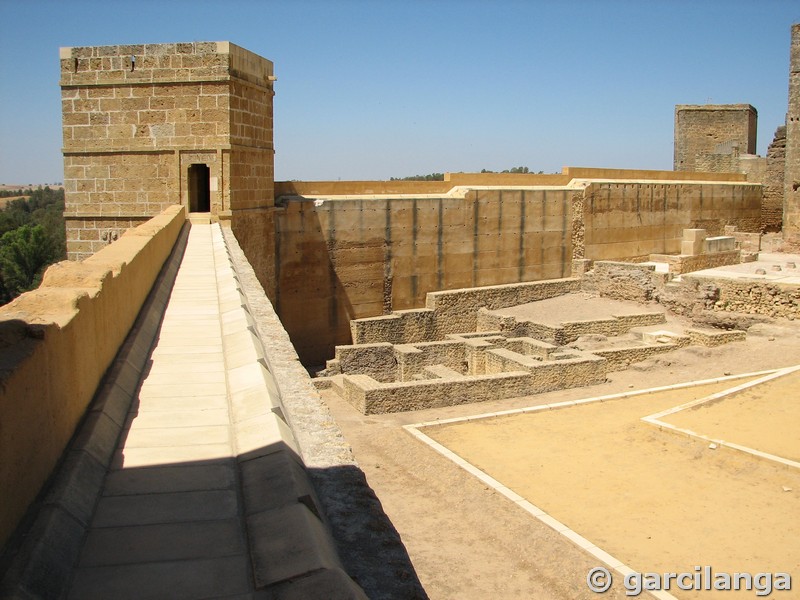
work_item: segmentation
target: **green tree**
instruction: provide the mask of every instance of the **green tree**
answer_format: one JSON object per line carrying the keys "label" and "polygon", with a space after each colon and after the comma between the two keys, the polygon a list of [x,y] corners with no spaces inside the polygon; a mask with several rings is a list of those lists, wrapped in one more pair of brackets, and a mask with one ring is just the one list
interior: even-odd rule
{"label": "green tree", "polygon": [[0,213],[0,304],[6,303],[21,293],[37,287],[46,266],[66,257],[65,228],[63,215],[64,205],[64,190],[40,186],[36,189],[24,190],[25,197],[11,201]]}
{"label": "green tree", "polygon": [[409,176],[411,177],[404,177],[400,178],[392,177],[391,176],[390,181],[444,181],[444,173],[430,173],[432,174]]}
{"label": "green tree", "polygon": [[55,253],[53,246],[42,225],[24,225],[6,233],[0,238],[0,297],[0,301],[5,303],[22,293],[38,286],[45,267],[53,261]]}

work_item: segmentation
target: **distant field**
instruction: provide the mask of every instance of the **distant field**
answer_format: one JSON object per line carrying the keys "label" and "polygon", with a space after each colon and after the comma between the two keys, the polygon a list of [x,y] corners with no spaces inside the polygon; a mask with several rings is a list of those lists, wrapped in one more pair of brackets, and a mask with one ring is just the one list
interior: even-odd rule
{"label": "distant field", "polygon": [[0,208],[5,208],[8,203],[14,200],[22,198],[28,198],[28,196],[13,196],[11,197],[0,197]]}
{"label": "distant field", "polygon": [[[30,188],[35,189],[40,186],[44,187],[48,186],[52,189],[62,189],[64,185],[58,184],[35,184],[31,185],[11,184],[0,184],[0,191],[6,191],[10,190],[14,191],[19,190],[26,190]],[[8,203],[14,200],[22,198],[27,198],[30,196],[26,196],[0,197],[0,209],[4,209]]]}
{"label": "distant field", "polygon": [[7,190],[20,190],[18,189],[27,190],[28,188],[37,189],[41,184],[41,187],[46,187],[48,186],[52,189],[58,189],[63,188],[63,184],[48,184],[44,183],[40,184],[0,184],[0,191]]}

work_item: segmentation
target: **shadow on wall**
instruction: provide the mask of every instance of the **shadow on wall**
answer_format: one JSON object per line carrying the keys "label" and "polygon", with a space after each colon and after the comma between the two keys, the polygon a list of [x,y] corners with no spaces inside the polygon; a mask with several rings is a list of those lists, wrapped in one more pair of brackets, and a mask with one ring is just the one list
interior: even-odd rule
{"label": "shadow on wall", "polygon": [[[350,320],[357,317],[349,296],[358,290],[346,289],[336,270],[344,268],[363,271],[352,287],[373,285],[372,281],[383,279],[383,240],[361,245],[339,243],[330,233],[325,234],[320,217],[321,209],[304,210],[301,203],[300,209],[275,220],[278,228],[286,220],[290,231],[278,232],[276,244],[276,277],[275,310],[289,335],[293,346],[304,365],[323,365],[334,353],[334,346],[351,343]],[[335,210],[325,210],[329,222],[324,227],[335,230]],[[343,254],[349,265],[336,264],[343,261]],[[374,257],[377,243],[379,257]]]}
{"label": "shadow on wall", "polygon": [[[178,588],[188,597],[202,597],[211,590],[220,597],[267,589],[277,597],[308,598],[346,597],[380,599],[427,599],[401,539],[366,480],[364,473],[354,464],[307,470],[291,445],[283,441],[230,456],[227,409],[179,412],[181,423],[169,438],[186,434],[185,446],[158,447],[168,415],[161,411],[139,411],[138,400],[130,407],[121,394],[93,407],[84,420],[62,466],[31,511],[26,531],[19,531],[0,585],[0,594],[40,598],[139,597],[168,597]],[[159,462],[182,454],[199,457],[195,460]],[[204,428],[202,444],[197,444],[197,430]],[[153,362],[149,359],[143,374],[149,372]]]}
{"label": "shadow on wall", "polygon": [[[221,597],[264,588],[283,598],[365,597],[360,587],[372,598],[426,598],[404,546],[358,466],[343,456],[321,468],[307,469],[297,454],[297,443],[284,415],[285,406],[269,405],[269,389],[259,386],[252,406],[234,405],[217,398],[171,398],[170,410],[142,410],[139,399],[141,383],[153,369],[151,353],[189,233],[185,227],[152,291],[64,453],[59,466],[0,557],[0,597],[52,598],[73,597],[171,597],[178,588],[188,597],[199,597],[218,587]],[[273,366],[286,376],[286,399],[294,393],[306,397],[305,387],[286,373],[286,365],[297,365],[296,354],[272,331],[269,346],[276,354]],[[231,407],[239,456],[230,451]],[[254,274],[239,274],[251,287]],[[252,361],[253,369],[261,373],[262,361]],[[160,393],[171,394],[167,386],[159,386]]]}
{"label": "shadow on wall", "polygon": [[[133,589],[140,596],[169,597],[171,590],[180,589],[190,597],[199,597],[213,589],[220,596],[244,594],[256,589],[269,589],[278,597],[329,598],[350,591],[341,597],[362,598],[353,581],[372,599],[426,598],[400,537],[369,486],[361,469],[350,465],[309,471],[314,487],[310,486],[299,457],[286,444],[276,444],[238,456],[113,470],[113,463],[83,547],[70,590],[70,597],[126,597]],[[350,491],[350,502],[321,502],[314,489],[329,500],[332,488]],[[150,449],[134,449],[116,460],[136,465]],[[237,514],[237,486],[241,484],[242,514]],[[331,528],[337,548],[326,531]],[[247,525],[245,536],[240,519]],[[237,482],[237,461],[241,482]]]}

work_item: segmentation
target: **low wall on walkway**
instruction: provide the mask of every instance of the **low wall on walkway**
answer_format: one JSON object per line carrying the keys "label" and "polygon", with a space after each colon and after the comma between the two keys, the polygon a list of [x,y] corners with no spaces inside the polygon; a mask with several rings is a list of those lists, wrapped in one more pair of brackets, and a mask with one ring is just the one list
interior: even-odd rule
{"label": "low wall on walkway", "polygon": [[52,472],[96,391],[97,386],[116,355],[183,227],[186,212],[182,206],[172,206],[140,226],[128,231],[118,240],[82,262],[61,261],[47,269],[40,288],[24,294],[0,309],[0,480],[0,489],[8,491],[0,504],[0,546],[4,545]]}

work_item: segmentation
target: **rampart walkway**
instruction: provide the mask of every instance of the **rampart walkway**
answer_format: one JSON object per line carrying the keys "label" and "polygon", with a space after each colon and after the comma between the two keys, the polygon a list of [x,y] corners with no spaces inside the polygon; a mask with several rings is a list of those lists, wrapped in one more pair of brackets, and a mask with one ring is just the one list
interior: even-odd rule
{"label": "rampart walkway", "polygon": [[[138,322],[160,323],[155,338],[141,339],[142,325],[128,346],[145,361],[140,378],[124,375],[126,368],[109,370],[115,386],[128,390],[133,402],[124,405],[115,418],[122,425],[121,436],[95,425],[82,443],[85,451],[103,447],[110,461],[92,516],[84,533],[69,581],[68,598],[261,598],[265,592],[277,599],[338,597],[358,599],[366,597],[343,570],[322,506],[310,481],[296,437],[283,410],[282,395],[261,342],[228,247],[220,226],[194,223],[178,246]],[[102,390],[95,403],[109,401]]]}
{"label": "rampart walkway", "polygon": [[238,494],[235,433],[232,426],[228,389],[237,382],[227,381],[221,318],[224,309],[240,306],[219,225],[192,225],[186,250],[149,363],[132,407],[81,553],[69,596],[74,598],[215,597],[253,592],[242,505]]}
{"label": "rampart walkway", "polygon": [[[170,209],[83,263],[65,263],[31,299],[13,306],[11,326],[28,319],[40,300],[59,293],[72,303],[69,318],[47,314],[46,333],[34,339],[39,354],[23,355],[21,365],[40,364],[64,337],[81,360],[63,359],[64,365],[90,365],[99,359],[99,343],[111,338],[118,353],[108,369],[71,440],[63,448],[60,462],[0,556],[0,597],[49,599],[64,598],[271,598],[278,600],[326,598],[346,600],[426,597],[399,537],[368,484],[340,430],[317,393],[231,229],[215,224],[187,224],[179,233],[173,224],[184,222],[181,212]],[[65,394],[52,393],[51,377],[38,386],[50,394],[14,415],[21,427],[38,422],[65,403]],[[111,330],[125,301],[142,309],[123,343]],[[142,274],[165,260],[165,240],[177,239],[145,304],[141,293],[153,282]],[[48,438],[46,430],[25,447],[33,455]],[[16,397],[33,397],[23,385]],[[76,394],[73,387],[63,386],[68,399]]]}

